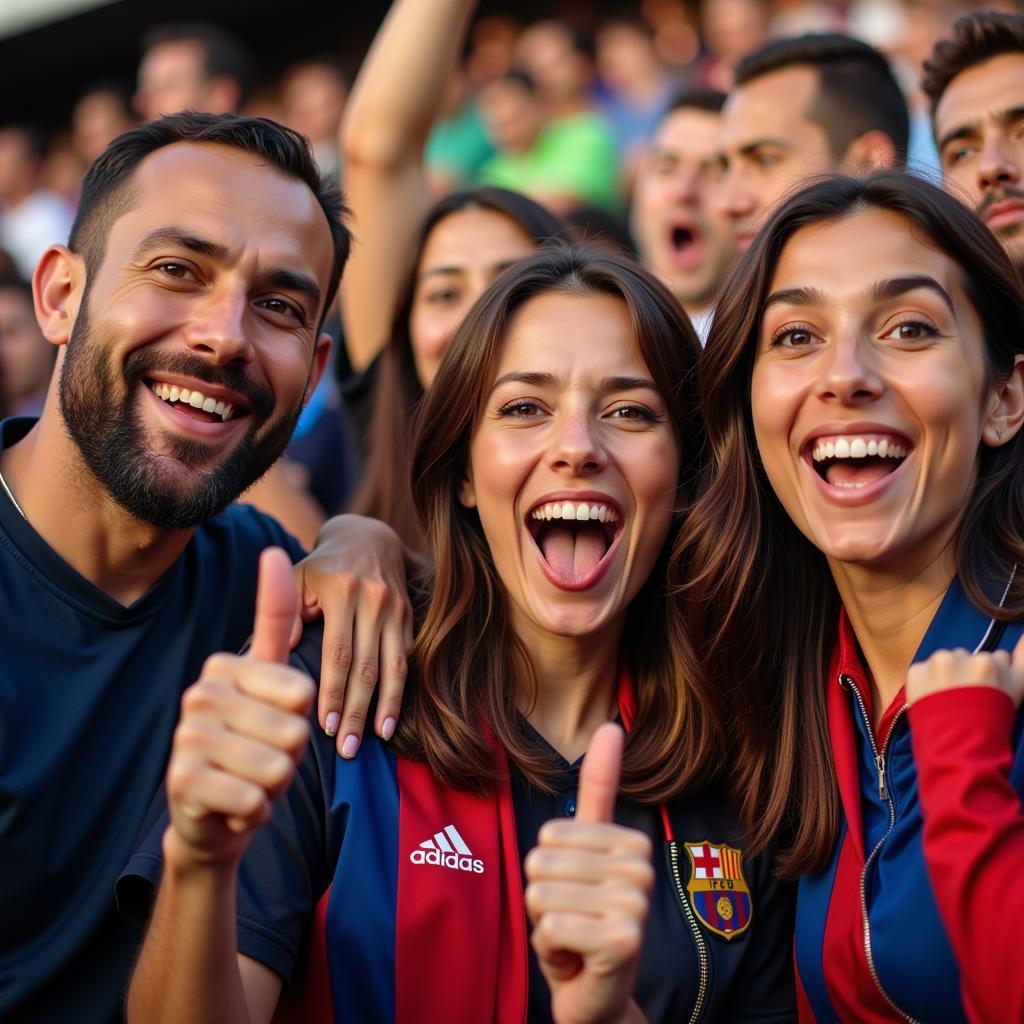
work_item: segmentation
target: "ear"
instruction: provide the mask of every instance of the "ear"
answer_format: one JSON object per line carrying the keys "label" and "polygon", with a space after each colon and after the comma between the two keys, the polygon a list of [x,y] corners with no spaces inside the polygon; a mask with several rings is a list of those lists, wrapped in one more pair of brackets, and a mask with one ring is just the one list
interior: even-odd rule
{"label": "ear", "polygon": [[475,490],[471,471],[467,471],[467,474],[459,484],[458,498],[461,504],[467,508],[476,508],[476,503]]}
{"label": "ear", "polygon": [[325,332],[319,335],[316,344],[309,378],[302,404],[307,404],[316,388],[326,368],[328,362],[332,340],[331,335]]}
{"label": "ear", "polygon": [[982,441],[990,447],[998,447],[1007,443],[1015,436],[1024,424],[1024,355],[1017,355],[1010,376],[1004,381],[993,387],[990,397],[988,411],[982,426]]}
{"label": "ear", "polygon": [[853,140],[848,147],[841,163],[843,169],[849,173],[862,174],[893,167],[896,161],[896,150],[892,140],[884,131],[872,130]]}
{"label": "ear", "polygon": [[53,345],[63,345],[67,343],[77,317],[86,276],[84,260],[61,244],[48,248],[39,261],[32,281],[35,312],[43,336]]}

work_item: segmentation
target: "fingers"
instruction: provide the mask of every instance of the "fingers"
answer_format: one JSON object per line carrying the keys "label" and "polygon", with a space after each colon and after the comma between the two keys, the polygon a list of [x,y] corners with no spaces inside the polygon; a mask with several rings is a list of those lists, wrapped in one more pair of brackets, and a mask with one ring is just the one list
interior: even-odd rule
{"label": "fingers", "polygon": [[926,696],[952,689],[967,687],[987,687],[1005,690],[1017,704],[1024,695],[1024,639],[1016,645],[1012,655],[1005,651],[973,653],[963,649],[937,651],[925,661],[914,664],[908,672],[906,691],[908,704],[912,704]]}
{"label": "fingers", "polygon": [[267,548],[260,557],[253,636],[250,652],[252,657],[265,661],[283,663],[287,661],[292,631],[298,612],[298,599],[291,563],[286,553],[281,548]]}
{"label": "fingers", "polygon": [[580,771],[576,819],[585,822],[612,822],[621,764],[624,736],[622,729],[613,723],[605,723],[596,730],[591,740]]}
{"label": "fingers", "polygon": [[334,579],[331,592],[322,596],[324,622],[320,685],[318,695],[318,720],[328,736],[334,736],[338,733],[353,650],[353,629],[356,611],[358,581],[347,573]]}

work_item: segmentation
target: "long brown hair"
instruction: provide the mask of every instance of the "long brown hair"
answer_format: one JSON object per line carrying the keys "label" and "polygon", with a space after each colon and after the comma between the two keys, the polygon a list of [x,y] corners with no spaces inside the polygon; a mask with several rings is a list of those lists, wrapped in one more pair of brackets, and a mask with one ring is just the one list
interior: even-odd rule
{"label": "long brown hair", "polygon": [[[437,566],[429,583],[430,601],[412,653],[416,671],[396,738],[399,752],[426,760],[437,777],[450,785],[483,792],[497,784],[495,758],[480,729],[485,721],[518,769],[539,786],[549,785],[551,766],[528,742],[515,700],[523,685],[535,684],[528,653],[510,629],[506,596],[493,564],[476,511],[462,506],[457,496],[468,467],[470,440],[510,318],[526,301],[546,293],[612,295],[627,307],[642,358],[664,394],[680,450],[678,501],[689,495],[702,456],[705,439],[698,406],[696,373],[699,345],[692,327],[670,292],[628,257],[567,246],[542,252],[506,272],[477,302],[456,334],[421,409],[414,446],[412,491]],[[675,524],[657,564],[630,607],[623,635],[623,653],[631,667],[637,695],[637,718],[626,743],[622,790],[636,801],[655,804],[701,782],[720,766],[725,745],[718,697],[695,667],[684,629],[680,600],[666,600],[667,557]]]}
{"label": "long brown hair", "polygon": [[409,492],[409,456],[413,417],[424,390],[416,372],[410,334],[410,322],[415,292],[416,274],[424,247],[433,229],[448,216],[466,209],[477,209],[498,213],[507,217],[539,245],[560,235],[566,227],[553,213],[527,197],[502,188],[484,186],[450,194],[437,202],[428,213],[420,231],[414,262],[395,312],[389,339],[381,353],[375,384],[362,481],[352,504],[352,511],[379,519],[392,527],[411,551],[422,552],[427,544]]}
{"label": "long brown hair", "polygon": [[[896,172],[882,172],[863,179],[837,177],[815,183],[784,202],[761,231],[726,288],[701,363],[702,404],[710,447],[707,477],[680,537],[671,579],[685,596],[691,636],[708,673],[729,695],[738,746],[736,791],[756,849],[781,834],[789,841],[780,866],[787,875],[817,870],[828,860],[839,828],[838,800],[826,721],[824,678],[836,631],[839,597],[824,556],[798,531],[773,491],[759,459],[751,415],[751,380],[762,311],[781,252],[796,231],[874,208],[898,213],[922,242],[943,252],[958,266],[965,291],[982,321],[990,380],[1007,379],[1017,353],[1024,351],[1024,297],[1018,275],[998,241],[966,207],[931,183]],[[1013,565],[1024,560],[1024,440],[1020,434],[1002,448],[981,447],[977,482],[958,531],[955,562],[968,597],[988,615],[1001,619],[1019,618],[1024,611],[1023,575],[1002,610],[992,602],[992,582],[1006,579]]]}

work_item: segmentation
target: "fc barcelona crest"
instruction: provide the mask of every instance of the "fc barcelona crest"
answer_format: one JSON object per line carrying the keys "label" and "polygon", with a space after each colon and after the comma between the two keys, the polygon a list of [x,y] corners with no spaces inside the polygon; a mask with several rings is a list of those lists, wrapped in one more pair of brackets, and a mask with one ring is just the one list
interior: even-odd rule
{"label": "fc barcelona crest", "polygon": [[724,844],[715,845],[708,841],[694,843],[684,842],[691,869],[687,889],[692,909],[702,924],[713,933],[729,940],[742,935],[749,926],[752,915],[750,891],[743,875],[742,851]]}

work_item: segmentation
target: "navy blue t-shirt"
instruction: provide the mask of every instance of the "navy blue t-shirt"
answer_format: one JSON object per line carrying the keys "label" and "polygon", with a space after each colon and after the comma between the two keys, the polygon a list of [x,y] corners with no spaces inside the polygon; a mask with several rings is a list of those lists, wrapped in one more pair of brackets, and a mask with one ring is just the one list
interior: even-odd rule
{"label": "navy blue t-shirt", "polygon": [[[138,601],[126,608],[77,573],[44,542],[0,490],[0,1020],[7,1022],[110,1022],[122,1019],[121,1005],[140,935],[115,911],[114,882],[145,830],[147,812],[162,781],[182,690],[197,677],[205,658],[214,651],[239,649],[252,629],[258,556],[263,548],[277,543],[299,558],[302,550],[274,521],[247,506],[235,506],[198,530],[171,569]],[[10,446],[30,429],[32,420],[8,420],[0,425],[0,446]],[[66,508],[67,530],[75,529],[75,508]]]}

